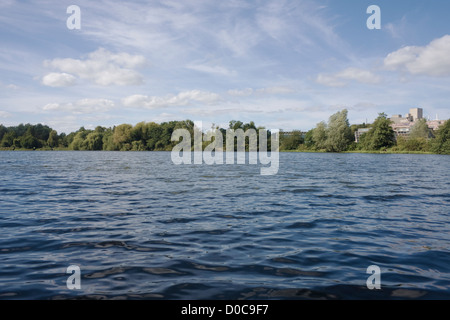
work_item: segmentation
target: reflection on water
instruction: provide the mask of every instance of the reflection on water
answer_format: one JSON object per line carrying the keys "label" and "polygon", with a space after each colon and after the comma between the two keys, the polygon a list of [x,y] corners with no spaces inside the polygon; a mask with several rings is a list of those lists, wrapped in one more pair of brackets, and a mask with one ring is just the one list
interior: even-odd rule
{"label": "reflection on water", "polygon": [[[0,228],[0,299],[128,298],[135,299],[417,299],[450,298],[450,249],[449,220],[450,185],[448,156],[426,155],[389,155],[281,153],[279,173],[273,176],[260,176],[260,166],[240,165],[172,165],[169,152],[0,152]],[[81,290],[68,291],[66,267],[77,264],[81,269]],[[381,269],[381,290],[368,290],[366,268],[377,264]]]}

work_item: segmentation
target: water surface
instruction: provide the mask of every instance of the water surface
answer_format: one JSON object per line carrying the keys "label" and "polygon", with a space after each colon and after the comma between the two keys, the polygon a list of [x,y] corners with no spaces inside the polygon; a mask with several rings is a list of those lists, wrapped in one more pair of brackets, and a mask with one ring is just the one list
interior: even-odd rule
{"label": "water surface", "polygon": [[[139,299],[450,299],[450,262],[449,207],[450,201],[449,156],[423,155],[281,153],[278,175],[261,177],[259,165],[173,165],[167,152],[10,152],[0,152],[0,299],[120,298]],[[81,290],[69,290],[66,286],[68,265],[78,265],[81,270]],[[366,268],[374,264],[381,268],[381,290],[368,290]]]}

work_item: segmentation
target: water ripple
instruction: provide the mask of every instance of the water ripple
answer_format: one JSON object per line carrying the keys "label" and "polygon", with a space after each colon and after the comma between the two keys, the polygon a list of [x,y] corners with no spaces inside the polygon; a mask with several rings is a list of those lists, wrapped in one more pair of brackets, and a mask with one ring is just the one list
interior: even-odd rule
{"label": "water ripple", "polygon": [[[247,165],[225,166],[174,166],[168,152],[0,152],[0,173],[2,181],[0,188],[0,299],[450,299],[449,168],[448,157],[429,155],[394,155],[282,153],[279,173],[275,176],[259,176],[259,167]],[[376,264],[382,269],[382,291],[370,290],[366,287],[367,267]],[[66,268],[74,264],[80,266],[82,289],[77,291],[68,290]]]}

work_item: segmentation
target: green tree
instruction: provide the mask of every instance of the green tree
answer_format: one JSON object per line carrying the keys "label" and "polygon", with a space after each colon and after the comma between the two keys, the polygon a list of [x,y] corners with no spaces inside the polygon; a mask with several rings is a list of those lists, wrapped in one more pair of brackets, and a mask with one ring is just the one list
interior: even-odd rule
{"label": "green tree", "polygon": [[103,145],[103,150],[108,151],[116,151],[118,150],[116,145],[114,144],[113,137],[113,131],[115,131],[111,128],[107,128],[103,133],[103,139],[102,137]]}
{"label": "green tree", "polygon": [[344,110],[338,112],[331,116],[329,119],[326,135],[325,147],[328,152],[340,152],[345,151],[353,140],[351,129],[347,117],[348,112],[345,108]]}
{"label": "green tree", "polygon": [[315,146],[314,138],[313,140],[313,135],[314,129],[310,129],[310,130],[306,132],[304,140],[304,145],[305,143],[306,148],[313,150]]}
{"label": "green tree", "polygon": [[15,132],[11,130],[12,131],[9,131],[4,134],[2,139],[0,143],[0,146],[6,148],[12,147],[14,142],[14,139],[17,137]]}
{"label": "green tree", "polygon": [[370,130],[366,133],[361,136],[361,146],[366,150],[378,150],[387,148],[392,147],[395,143],[395,134],[391,126],[391,121],[387,117],[386,113],[380,113],[376,120],[374,122]]}
{"label": "green tree", "polygon": [[414,139],[423,138],[421,139],[426,139],[430,138],[430,130],[427,124],[427,123],[426,119],[419,119],[411,128],[410,135],[409,133],[409,138]]}
{"label": "green tree", "polygon": [[314,142],[314,146],[316,150],[322,150],[326,149],[327,135],[327,127],[326,123],[323,121],[319,123],[318,123],[316,127],[313,131],[312,134],[312,139]]}
{"label": "green tree", "polygon": [[75,134],[71,143],[69,147],[69,149],[74,150],[86,150],[86,146],[85,146],[84,142],[87,136],[90,132],[90,130],[87,130],[83,127],[81,127]]}
{"label": "green tree", "polygon": [[49,135],[49,137],[47,141],[48,146],[52,148],[54,148],[58,146],[59,137],[58,136],[57,132],[54,130],[52,130]]}
{"label": "green tree", "polygon": [[121,124],[115,128],[113,135],[113,141],[114,143],[120,151],[127,151],[131,150],[132,146],[131,144],[132,140],[132,135],[131,137],[133,127],[129,124]]}
{"label": "green tree", "polygon": [[0,140],[1,142],[4,135],[5,134],[8,132],[7,128],[5,127],[6,126],[0,125]]}
{"label": "green tree", "polygon": [[103,133],[97,131],[93,131],[88,134],[85,139],[82,143],[82,147],[81,150],[90,150],[95,151],[102,150],[103,148]]}
{"label": "green tree", "polygon": [[437,130],[436,137],[432,143],[432,150],[434,153],[441,154],[450,154],[450,120],[448,120]]}
{"label": "green tree", "polygon": [[293,150],[298,149],[299,146],[304,143],[304,138],[303,140],[302,132],[298,130],[293,130],[290,135],[286,136],[285,134],[281,133],[280,134],[280,149],[283,150]]}
{"label": "green tree", "polygon": [[29,128],[25,134],[25,135],[22,136],[20,140],[20,143],[23,148],[30,149],[34,149],[42,147],[42,145],[41,141],[34,136],[33,136],[31,127]]}

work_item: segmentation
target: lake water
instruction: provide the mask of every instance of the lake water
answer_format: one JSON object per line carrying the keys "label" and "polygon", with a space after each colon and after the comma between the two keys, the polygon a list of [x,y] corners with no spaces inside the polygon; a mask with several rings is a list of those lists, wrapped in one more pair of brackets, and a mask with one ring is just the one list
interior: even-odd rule
{"label": "lake water", "polygon": [[[261,177],[259,165],[173,165],[168,152],[10,152],[0,152],[0,299],[118,298],[141,299],[450,299],[450,197],[450,156],[426,155],[280,153],[280,167],[277,175]],[[80,266],[81,290],[68,290],[66,269],[71,265]],[[369,290],[366,284],[370,264],[380,267],[381,290]]]}

